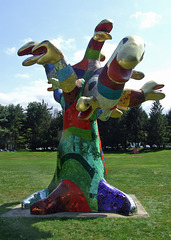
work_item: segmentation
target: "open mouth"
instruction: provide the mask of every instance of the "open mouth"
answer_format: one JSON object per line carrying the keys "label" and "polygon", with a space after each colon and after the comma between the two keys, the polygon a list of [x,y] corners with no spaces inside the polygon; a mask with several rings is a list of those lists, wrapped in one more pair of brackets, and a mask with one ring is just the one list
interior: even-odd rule
{"label": "open mouth", "polygon": [[91,106],[85,111],[80,111],[78,115],[78,118],[81,120],[87,120],[89,117],[90,119],[90,117],[92,113],[92,107]]}
{"label": "open mouth", "polygon": [[27,43],[25,45],[19,49],[17,53],[19,55],[17,56],[22,56],[32,54],[32,50],[35,46],[39,44],[41,42],[35,41],[31,41]]}
{"label": "open mouth", "polygon": [[18,52],[18,56],[22,56],[30,54],[32,54],[32,49],[34,48],[34,44],[33,46],[30,46],[26,48],[22,49],[21,48]]}
{"label": "open mouth", "polygon": [[[48,91],[52,91],[53,89],[52,85],[51,87],[48,87],[47,89]],[[48,84],[51,84],[49,81]]]}
{"label": "open mouth", "polygon": [[39,46],[41,47],[36,47],[32,49],[32,54],[34,55],[28,58],[24,61],[23,60],[23,65],[26,66],[36,63],[38,60],[39,59],[44,56],[47,52],[47,48],[43,46]]}
{"label": "open mouth", "polygon": [[34,47],[32,51],[32,54],[35,56],[41,56],[46,54],[47,52],[47,48],[45,46],[42,46],[38,47]]}
{"label": "open mouth", "polygon": [[51,87],[49,87],[48,86],[47,91],[54,91],[56,88],[53,87],[52,83],[48,82],[48,84],[51,84]]}
{"label": "open mouth", "polygon": [[156,92],[161,92],[163,90],[159,90],[164,87],[164,84],[159,84],[155,86],[154,85],[153,90]]}
{"label": "open mouth", "polygon": [[21,56],[32,54],[32,56],[27,58],[27,59],[24,60],[22,64],[24,66],[28,66],[33,64],[37,62],[38,58],[39,59],[47,53],[47,48],[44,46],[35,46],[34,42],[33,44],[29,45],[28,47],[24,47],[22,48],[18,51],[18,55]]}

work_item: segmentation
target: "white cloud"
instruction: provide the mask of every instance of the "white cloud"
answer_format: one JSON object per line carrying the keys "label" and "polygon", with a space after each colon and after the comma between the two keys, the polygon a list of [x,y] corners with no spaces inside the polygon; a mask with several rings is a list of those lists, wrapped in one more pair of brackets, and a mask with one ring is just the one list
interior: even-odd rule
{"label": "white cloud", "polygon": [[[49,41],[58,48],[61,49],[72,49],[76,47],[75,43],[75,39],[74,38],[64,39],[60,36],[58,38],[54,39],[50,39]],[[32,38],[29,37],[20,41],[25,44],[31,41],[33,41]]]}
{"label": "white cloud", "polygon": [[15,74],[15,78],[20,78],[29,79],[30,78],[29,74],[21,74],[17,73],[19,74]]}
{"label": "white cloud", "polygon": [[80,50],[76,52],[75,51],[73,58],[75,63],[76,63],[82,60],[84,56],[85,52],[85,50]]}
{"label": "white cloud", "polygon": [[43,100],[47,103],[50,107],[53,106],[53,109],[61,109],[59,104],[54,100],[52,92],[48,92],[47,89],[50,86],[47,84],[47,80],[43,79],[38,79],[40,80],[30,82],[28,86],[19,87],[14,89],[12,89],[12,91],[5,94],[0,92],[0,104],[5,106],[6,105],[12,104],[16,105],[19,104],[23,107],[27,107],[28,103],[33,101],[40,102]]}
{"label": "white cloud", "polygon": [[131,18],[134,18],[139,21],[139,26],[141,29],[150,28],[154,26],[160,22],[162,18],[162,16],[154,12],[150,12],[152,11],[144,13],[142,12],[136,12],[135,14],[131,15]]}
{"label": "white cloud", "polygon": [[7,55],[11,55],[15,54],[16,50],[16,48],[14,47],[10,47],[12,48],[7,48],[5,51],[5,52]]}
{"label": "white cloud", "polygon": [[53,43],[51,44],[53,44],[58,48],[62,50],[65,49],[65,50],[68,49],[72,49],[76,47],[75,43],[75,39],[71,38],[70,38],[66,40],[61,37],[56,38],[58,39],[53,39],[49,41]]}
{"label": "white cloud", "polygon": [[105,55],[106,59],[105,58],[104,64],[107,62],[112,55],[117,46],[117,44],[114,44],[107,42],[106,41],[103,47],[101,52]]}
{"label": "white cloud", "polygon": [[22,42],[25,44],[31,41],[33,41],[32,38],[29,37],[21,41]]}
{"label": "white cloud", "polygon": [[83,37],[84,41],[88,43],[90,41],[91,37],[92,36],[85,36]]}

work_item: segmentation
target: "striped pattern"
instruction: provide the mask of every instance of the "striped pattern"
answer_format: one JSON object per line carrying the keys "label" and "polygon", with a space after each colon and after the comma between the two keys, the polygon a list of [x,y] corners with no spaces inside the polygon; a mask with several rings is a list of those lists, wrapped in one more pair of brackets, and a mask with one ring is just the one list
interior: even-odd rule
{"label": "striped pattern", "polygon": [[113,100],[120,99],[121,95],[122,95],[123,89],[118,90],[114,90],[104,85],[99,81],[98,84],[97,89],[100,94],[104,97],[108,99]]}
{"label": "striped pattern", "polygon": [[71,65],[66,63],[67,62],[63,59],[54,65],[57,73],[57,77],[59,81],[60,86],[63,91],[63,92],[68,93],[72,91],[73,91],[77,84],[77,76],[74,71]]}
{"label": "striped pattern", "polygon": [[68,65],[62,69],[57,72],[57,75],[60,82],[66,81],[65,80],[73,73],[73,69],[70,64]]}
{"label": "striped pattern", "polygon": [[131,77],[132,73],[132,69],[125,69],[119,65],[116,59],[116,55],[115,58],[111,61],[109,66],[108,67],[108,75],[111,80],[112,81],[118,84],[125,84]]}
{"label": "striped pattern", "polygon": [[72,91],[76,86],[77,78],[75,72],[72,72],[70,76],[69,74],[69,77],[59,83],[61,88],[61,90],[62,88],[64,92],[68,93]]}

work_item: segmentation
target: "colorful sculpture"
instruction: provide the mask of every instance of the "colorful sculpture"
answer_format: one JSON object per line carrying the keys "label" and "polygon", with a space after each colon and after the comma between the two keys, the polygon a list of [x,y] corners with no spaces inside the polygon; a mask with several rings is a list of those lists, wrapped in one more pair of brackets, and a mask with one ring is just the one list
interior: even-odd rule
{"label": "colorful sculpture", "polygon": [[164,94],[157,90],[163,87],[163,84],[158,84],[153,81],[148,82],[139,90],[124,90],[125,83],[131,78],[138,80],[143,78],[145,74],[133,70],[143,57],[145,49],[145,45],[142,39],[136,36],[128,36],[122,39],[118,46],[105,66],[101,68],[100,61],[105,60],[101,52],[105,40],[112,38],[110,32],[113,26],[111,21],[105,19],[96,26],[94,34],[87,47],[83,60],[73,66],[67,64],[61,51],[54,46],[49,41],[37,42],[30,42],[19,49],[18,56],[33,54],[23,62],[23,66],[29,66],[36,63],[44,66],[48,80],[53,86],[47,90],[54,91],[54,99],[60,103],[64,110],[64,117],[63,134],[58,149],[58,157],[56,170],[53,179],[47,188],[33,194],[22,202],[22,207],[26,208],[30,207],[31,214],[45,214],[68,211],[81,212],[113,212],[128,215],[136,210],[136,206],[133,200],[125,193],[108,184],[105,179],[106,173],[106,168],[102,151],[101,146],[97,123],[97,118],[105,121],[112,117],[118,117],[122,115],[121,109],[128,109],[128,107],[133,107],[147,100],[158,100],[164,98]]}

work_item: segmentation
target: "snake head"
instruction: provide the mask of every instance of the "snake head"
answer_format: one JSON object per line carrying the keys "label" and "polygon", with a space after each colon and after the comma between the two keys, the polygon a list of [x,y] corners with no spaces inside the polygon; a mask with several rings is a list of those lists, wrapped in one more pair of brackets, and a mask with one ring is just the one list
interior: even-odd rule
{"label": "snake head", "polygon": [[96,98],[92,96],[90,97],[86,97],[82,96],[84,97],[80,97],[77,102],[76,108],[79,112],[78,117],[80,120],[87,120],[91,117],[94,112],[94,110],[98,107],[98,103]]}
{"label": "snake head", "polygon": [[17,53],[19,57],[20,56],[24,56],[25,55],[32,54],[32,50],[35,46],[39,44],[41,42],[35,41],[31,41],[27,43],[20,48]]}
{"label": "snake head", "polygon": [[50,78],[49,80],[48,78],[48,83],[53,85],[51,86],[53,87],[50,87],[46,90],[50,91],[53,91],[59,88],[60,88],[59,81],[58,79],[54,78]]}
{"label": "snake head", "polygon": [[116,50],[117,54],[117,61],[119,65],[125,69],[133,69],[143,58],[145,50],[145,45],[144,40],[137,36],[127,36],[121,40]]}
{"label": "snake head", "polygon": [[163,89],[164,85],[165,84],[159,84],[154,81],[150,81],[146,83],[145,83],[141,89],[144,93],[145,97],[145,101],[150,100],[160,100],[164,98],[165,96],[165,95],[161,90],[162,87]]}
{"label": "snake head", "polygon": [[[17,53],[18,55],[18,56],[33,55],[32,53],[32,49],[41,42],[35,41],[31,41],[27,43],[20,48]],[[36,61],[33,57],[33,56],[28,58],[24,61],[23,61],[22,65],[24,66],[28,66],[32,65],[36,63]]]}
{"label": "snake head", "polygon": [[40,43],[38,42],[30,42],[26,44],[21,48],[18,51],[18,55],[21,56],[29,54],[32,54],[32,56],[26,59],[22,64],[24,66],[29,66],[35,64],[35,63],[43,65],[48,64],[54,64],[56,63],[63,58],[63,55],[61,51],[55,47],[52,43],[47,40],[44,41]]}

